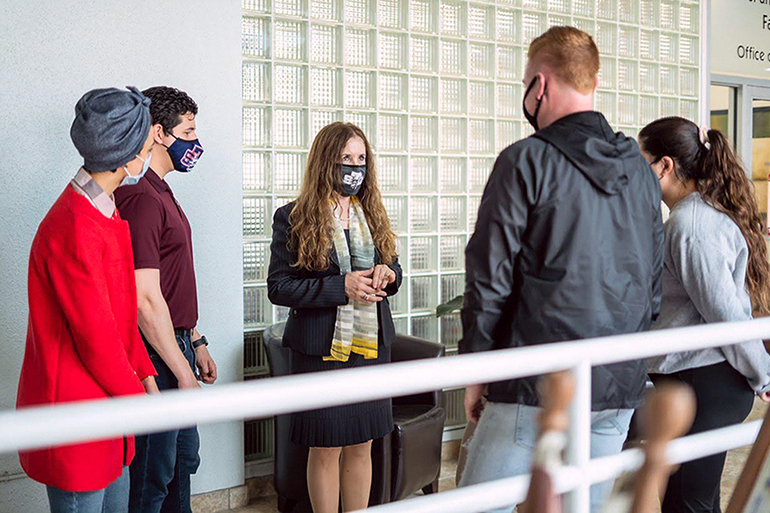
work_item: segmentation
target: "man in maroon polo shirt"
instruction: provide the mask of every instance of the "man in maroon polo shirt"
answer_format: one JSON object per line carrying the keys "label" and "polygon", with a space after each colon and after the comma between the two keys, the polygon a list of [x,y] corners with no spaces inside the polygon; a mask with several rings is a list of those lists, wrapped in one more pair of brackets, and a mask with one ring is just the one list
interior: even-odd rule
{"label": "man in maroon polo shirt", "polygon": [[[139,327],[158,376],[157,381],[159,390],[199,388],[198,379],[212,385],[217,377],[215,364],[207,349],[208,341],[197,331],[198,309],[191,227],[165,178],[173,171],[190,172],[203,152],[195,131],[196,103],[184,92],[168,87],[154,87],[142,92],[151,100],[150,111],[154,141],[151,168],[136,186],[119,189],[115,195],[119,213],[129,223],[133,246],[138,297]],[[196,472],[199,465],[199,439],[196,427],[136,437],[137,454],[130,468],[131,476],[130,511],[143,513],[190,512],[190,475]]]}

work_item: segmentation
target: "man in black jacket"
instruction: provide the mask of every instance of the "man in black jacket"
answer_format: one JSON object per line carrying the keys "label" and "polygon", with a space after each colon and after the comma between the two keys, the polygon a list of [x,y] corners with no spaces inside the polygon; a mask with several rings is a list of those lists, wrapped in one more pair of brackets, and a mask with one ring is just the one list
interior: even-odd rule
{"label": "man in black jacket", "polygon": [[[592,111],[599,67],[599,52],[589,35],[572,27],[554,27],[531,43],[525,77],[524,113],[537,132],[503,151],[496,162],[480,204],[476,229],[466,249],[466,289],[462,314],[463,330],[460,353],[468,353],[581,339],[647,330],[659,311],[663,249],[660,185],[634,142],[621,133],[614,133],[601,113]],[[537,433],[537,377],[467,387],[465,399],[467,418],[480,422],[470,448],[461,486],[529,472]],[[592,458],[620,452],[633,411],[641,402],[646,376],[643,362],[631,361],[592,369]],[[611,490],[611,482],[592,487],[592,512],[597,510]],[[482,398],[486,393],[488,402],[480,417]]]}

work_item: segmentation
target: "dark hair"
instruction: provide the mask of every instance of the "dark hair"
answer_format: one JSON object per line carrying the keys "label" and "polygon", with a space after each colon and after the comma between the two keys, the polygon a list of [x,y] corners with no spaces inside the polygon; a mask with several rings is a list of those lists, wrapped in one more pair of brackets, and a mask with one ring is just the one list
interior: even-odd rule
{"label": "dark hair", "polygon": [[144,90],[143,94],[151,99],[150,109],[150,113],[153,125],[160,124],[163,128],[166,134],[171,134],[174,127],[178,126],[182,121],[182,115],[189,113],[196,115],[198,111],[198,107],[194,100],[185,92],[175,88],[163,86],[156,86]]}
{"label": "dark hair", "polygon": [[668,117],[656,121],[644,127],[639,136],[641,146],[652,158],[654,163],[667,155],[675,162],[674,170],[677,177],[683,183],[694,182],[696,189],[707,203],[730,217],[737,225],[746,240],[749,251],[747,275],[747,287],[752,300],[754,311],[759,315],[770,315],[770,265],[767,248],[764,238],[764,226],[753,191],[753,185],[730,146],[729,141],[721,131],[711,129],[706,132],[706,141],[702,143],[700,129],[694,122],[679,117]]}

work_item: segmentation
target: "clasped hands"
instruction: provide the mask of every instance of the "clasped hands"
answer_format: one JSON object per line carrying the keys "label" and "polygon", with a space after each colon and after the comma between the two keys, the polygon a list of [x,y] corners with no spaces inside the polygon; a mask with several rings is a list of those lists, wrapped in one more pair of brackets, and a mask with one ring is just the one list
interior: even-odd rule
{"label": "clasped hands", "polygon": [[345,292],[348,298],[366,304],[373,304],[382,300],[387,294],[384,290],[388,285],[394,283],[396,279],[396,273],[388,265],[380,264],[370,269],[362,271],[357,271],[346,274],[345,279]]}

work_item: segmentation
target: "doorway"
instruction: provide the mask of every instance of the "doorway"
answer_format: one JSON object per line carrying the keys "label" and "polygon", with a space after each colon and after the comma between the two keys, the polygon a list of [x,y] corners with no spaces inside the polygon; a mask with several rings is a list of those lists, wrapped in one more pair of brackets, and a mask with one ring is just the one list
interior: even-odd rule
{"label": "doorway", "polygon": [[746,172],[752,180],[757,201],[764,220],[766,235],[768,224],[768,178],[770,174],[770,86],[753,83],[733,83],[720,81],[711,83],[710,124],[711,128],[718,129],[726,134],[738,156],[743,162]]}

